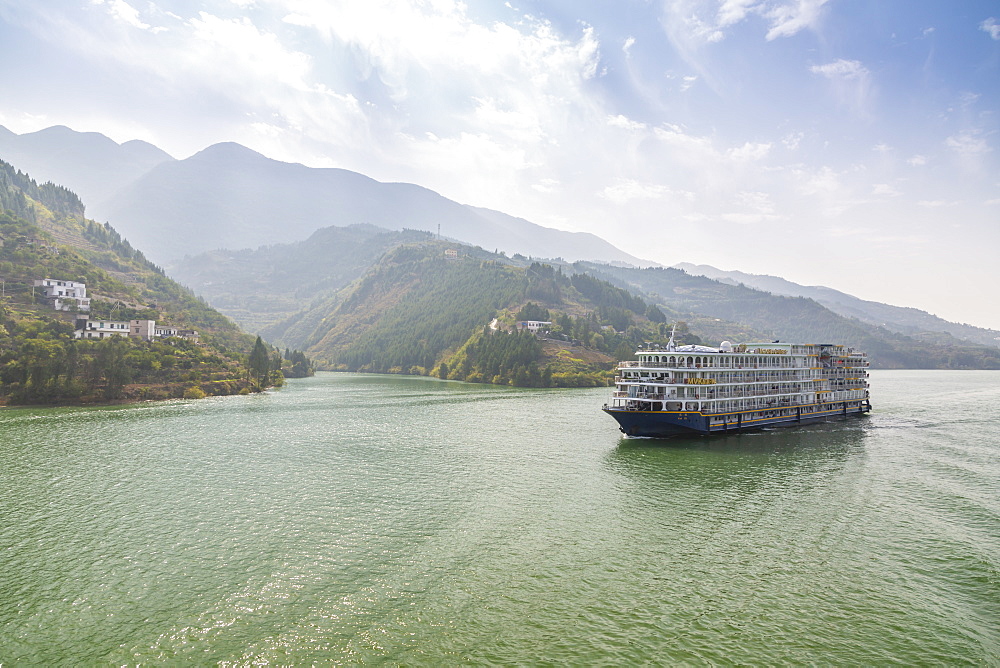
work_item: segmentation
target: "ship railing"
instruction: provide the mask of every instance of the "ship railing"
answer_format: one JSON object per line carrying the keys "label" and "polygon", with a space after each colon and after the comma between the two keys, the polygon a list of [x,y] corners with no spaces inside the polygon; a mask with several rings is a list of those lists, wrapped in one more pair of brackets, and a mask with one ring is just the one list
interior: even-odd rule
{"label": "ship railing", "polygon": [[745,376],[741,378],[735,378],[731,379],[715,377],[717,384],[734,384],[757,383],[774,383],[789,382],[805,380],[811,380],[811,376],[806,375],[792,374],[780,375],[776,377],[769,374],[761,374],[763,375]]}
{"label": "ship railing", "polygon": [[773,364],[689,364],[654,362],[642,362],[633,360],[619,362],[618,368],[635,368],[666,369],[682,371],[699,370],[731,370],[735,371],[748,370],[758,370],[777,371],[806,369],[811,368],[804,363],[783,363],[777,362]]}
{"label": "ship railing", "polygon": [[[777,390],[765,391],[740,391],[728,392],[716,390],[711,390],[696,393],[695,398],[732,398],[755,397],[778,396],[801,394],[805,390],[799,389],[781,388]],[[710,386],[699,386],[702,387],[712,387]]]}
{"label": "ship railing", "polygon": [[707,411],[722,412],[726,412],[734,410],[752,410],[775,409],[810,405],[816,402],[809,400],[792,400],[790,401],[779,401],[770,403],[762,402],[754,402],[746,403],[741,406],[721,406],[708,402],[702,403]]}

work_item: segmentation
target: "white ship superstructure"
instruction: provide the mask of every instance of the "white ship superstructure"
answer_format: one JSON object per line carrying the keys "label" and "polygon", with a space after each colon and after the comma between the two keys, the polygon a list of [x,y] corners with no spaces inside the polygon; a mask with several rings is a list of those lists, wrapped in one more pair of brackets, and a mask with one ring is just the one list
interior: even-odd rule
{"label": "white ship superstructure", "polygon": [[611,402],[603,408],[618,421],[623,432],[631,435],[666,436],[684,433],[713,433],[772,425],[808,422],[870,410],[868,383],[868,359],[865,353],[837,344],[753,343],[734,345],[724,341],[718,348],[697,345],[656,347],[645,347],[637,352],[637,360],[624,362],[619,367]]}

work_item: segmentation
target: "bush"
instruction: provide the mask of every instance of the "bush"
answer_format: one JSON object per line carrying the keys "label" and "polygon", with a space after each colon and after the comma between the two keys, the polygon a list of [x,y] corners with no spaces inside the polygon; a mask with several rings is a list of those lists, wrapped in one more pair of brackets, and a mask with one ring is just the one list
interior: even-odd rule
{"label": "bush", "polygon": [[183,398],[188,399],[201,399],[206,397],[206,393],[198,386],[192,386],[184,390],[183,394]]}

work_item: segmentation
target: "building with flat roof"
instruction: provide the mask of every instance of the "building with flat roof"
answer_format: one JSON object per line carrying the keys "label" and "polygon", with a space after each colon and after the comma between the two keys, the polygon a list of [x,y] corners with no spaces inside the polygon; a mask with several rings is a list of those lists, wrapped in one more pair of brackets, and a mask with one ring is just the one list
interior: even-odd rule
{"label": "building with flat roof", "polygon": [[528,320],[526,321],[518,321],[517,325],[517,329],[524,330],[534,333],[553,324],[551,321],[540,321]]}
{"label": "building with flat roof", "polygon": [[86,317],[76,319],[74,338],[81,339],[101,339],[113,336],[121,336],[138,338],[148,341],[158,338],[178,337],[198,343],[199,339],[198,331],[193,330],[181,329],[164,326],[158,326],[154,320],[132,320],[128,321],[92,320]]}
{"label": "building with flat roof", "polygon": [[45,278],[34,280],[33,285],[42,289],[42,295],[53,304],[55,310],[69,311],[75,308],[80,311],[90,311],[91,301],[87,296],[86,283],[56,279]]}

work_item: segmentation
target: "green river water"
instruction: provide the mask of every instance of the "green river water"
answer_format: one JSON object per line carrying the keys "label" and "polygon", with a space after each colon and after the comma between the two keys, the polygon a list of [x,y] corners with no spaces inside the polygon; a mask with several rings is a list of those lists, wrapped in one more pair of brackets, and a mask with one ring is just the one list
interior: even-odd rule
{"label": "green river water", "polygon": [[601,409],[608,390],[533,390],[464,384],[423,378],[325,374],[261,395],[116,407],[0,410],[0,662],[1,666],[102,664],[348,665],[574,665],[675,664],[1000,665],[1000,372],[897,371],[872,373],[872,415],[843,422],[730,436],[665,441],[624,439]]}

